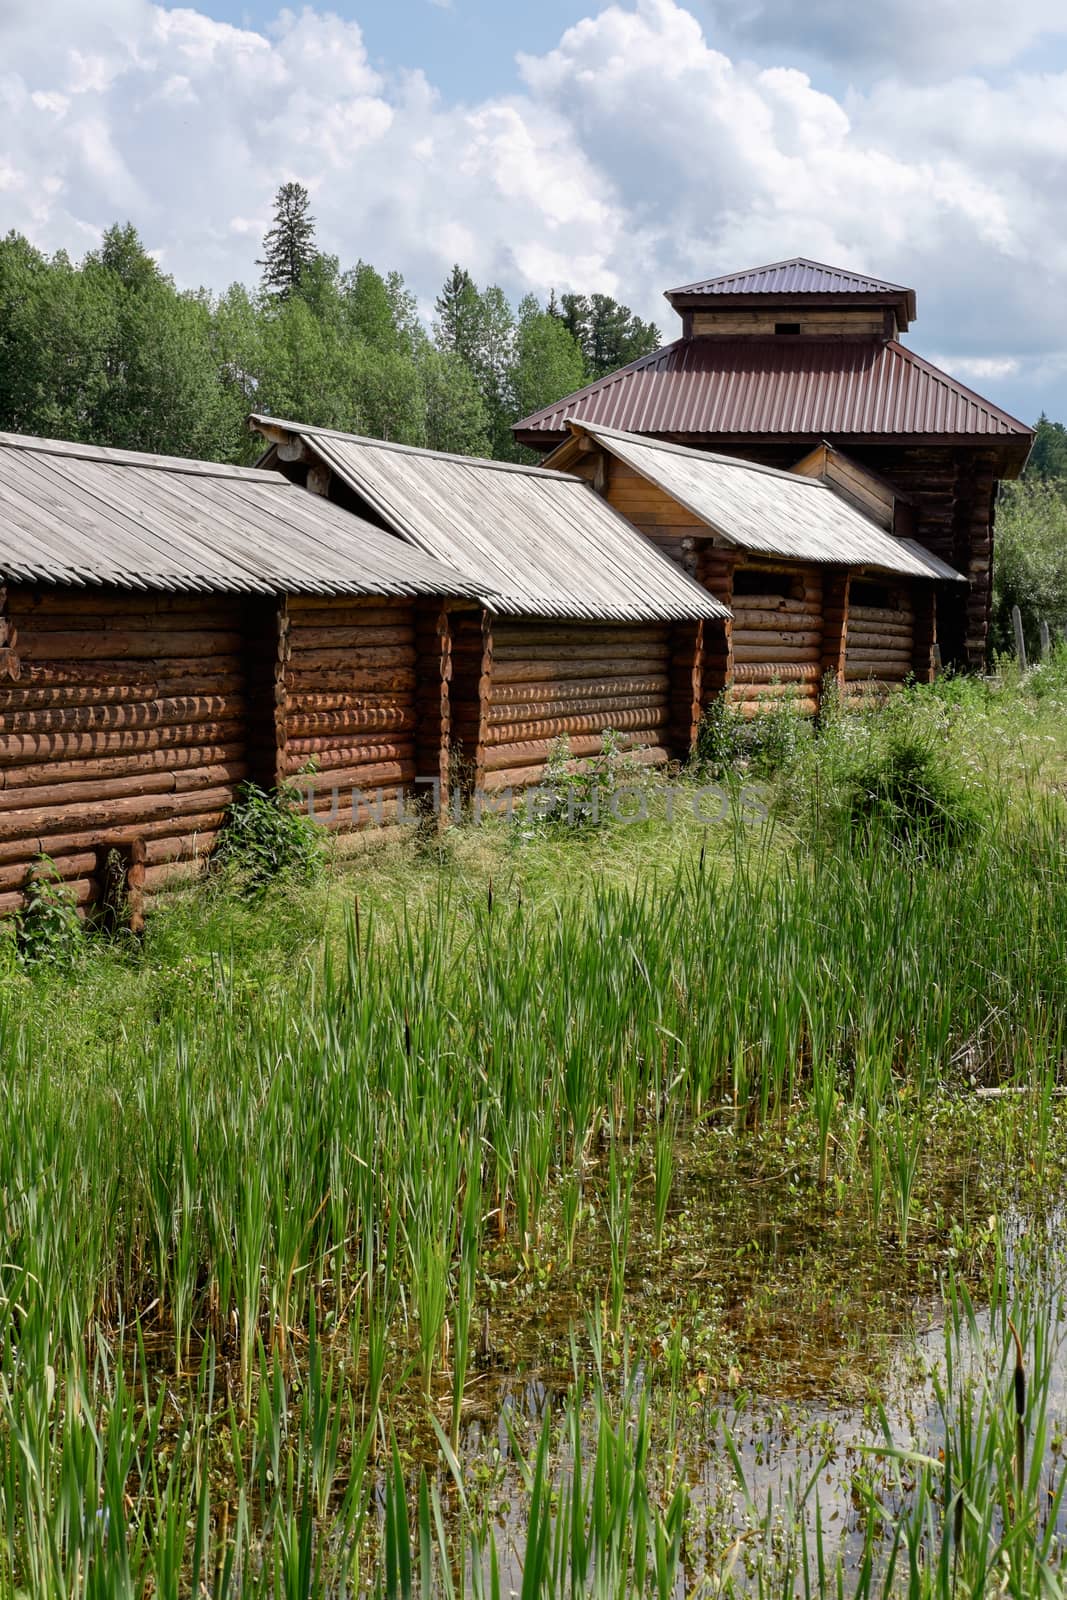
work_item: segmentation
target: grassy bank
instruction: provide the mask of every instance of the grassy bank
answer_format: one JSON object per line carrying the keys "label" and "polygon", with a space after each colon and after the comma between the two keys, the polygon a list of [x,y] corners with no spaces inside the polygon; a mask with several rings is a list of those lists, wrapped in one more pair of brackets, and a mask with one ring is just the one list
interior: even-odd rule
{"label": "grassy bank", "polygon": [[[1023,683],[944,684],[863,719],[829,717],[818,739],[780,722],[706,752],[709,766],[627,804],[647,817],[580,830],[533,818],[372,845],[310,883],[247,900],[225,882],[178,893],[154,913],[142,945],[91,945],[24,967],[9,946],[0,992],[4,1111],[0,1172],[5,1238],[0,1325],[0,1585],[6,1593],[342,1595],[368,1583],[397,1594],[515,1579],[525,1594],[670,1593],[699,1579],[792,1594],[788,1558],[807,1566],[816,1592],[837,1592],[800,1543],[805,1507],[785,1498],[768,1511],[691,1492],[709,1456],[733,1472],[722,1407],[747,1395],[853,1401],[879,1391],[918,1299],[934,1304],[951,1271],[959,1322],[967,1293],[1003,1306],[1056,1275],[1047,1255],[1024,1281],[1005,1270],[1004,1217],[1034,1227],[1061,1203],[1066,1150],[1057,1095],[1067,1061],[1066,686],[1054,668]],[[894,1539],[954,1516],[951,1497],[914,1467],[897,1509],[864,1516],[871,1554],[846,1569],[845,1587],[884,1582]],[[1055,1554],[1023,1536],[1043,1466],[984,1524],[1051,1572]],[[1025,1324],[1032,1424],[1055,1307],[1047,1292]],[[1007,1458],[999,1446],[968,1494],[989,1500]],[[946,1593],[928,1559],[918,1593]],[[987,1332],[1000,1362],[1004,1311]]]}

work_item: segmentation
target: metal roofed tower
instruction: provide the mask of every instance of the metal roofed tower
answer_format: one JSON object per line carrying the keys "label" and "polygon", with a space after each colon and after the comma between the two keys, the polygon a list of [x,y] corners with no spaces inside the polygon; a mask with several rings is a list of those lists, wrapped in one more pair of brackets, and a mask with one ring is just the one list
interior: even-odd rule
{"label": "metal roofed tower", "polygon": [[826,440],[909,496],[916,510],[915,538],[968,577],[968,591],[942,608],[940,645],[944,661],[978,667],[984,658],[990,609],[994,510],[997,481],[1019,476],[1029,452],[1033,430],[919,356],[898,340],[916,318],[915,290],[886,280],[798,257],[666,290],[666,298],[682,320],[681,338],[513,425],[517,441],[547,452],[566,440],[568,420],[639,433],[787,468]]}

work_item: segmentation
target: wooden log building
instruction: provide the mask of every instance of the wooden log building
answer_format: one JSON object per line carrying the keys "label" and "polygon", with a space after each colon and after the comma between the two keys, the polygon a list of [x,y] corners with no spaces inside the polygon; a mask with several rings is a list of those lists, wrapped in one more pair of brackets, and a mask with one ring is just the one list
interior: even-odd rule
{"label": "wooden log building", "polygon": [[[418,693],[447,697],[437,630],[445,603],[485,596],[462,576],[324,500],[314,500],[275,473],[0,434],[0,915],[19,908],[30,864],[44,851],[84,905],[103,896],[109,875],[118,869],[136,923],[143,895],[210,850],[242,780],[273,787],[314,764],[331,785],[382,791],[384,805],[413,780],[421,761]],[[337,827],[352,825],[347,806],[322,817]]]}
{"label": "wooden log building", "polygon": [[913,506],[881,481],[826,444],[808,454],[793,473],[572,420],[567,441],[548,458],[555,465],[586,477],[602,495],[730,610],[731,620],[705,635],[702,692],[704,706],[719,695],[750,716],[772,699],[786,695],[798,711],[816,713],[827,678],[849,699],[889,692],[908,677],[927,682],[933,675],[939,604],[964,582],[961,575],[909,537]]}
{"label": "wooden log building", "polygon": [[786,469],[826,442],[909,499],[914,539],[968,580],[943,596],[939,644],[944,662],[979,667],[984,659],[990,612],[995,500],[998,481],[1019,476],[1032,443],[1033,430],[916,354],[900,340],[916,316],[915,291],[875,278],[798,258],[670,289],[665,296],[682,321],[681,338],[513,425],[517,440],[547,453],[566,441],[568,420],[626,431]]}
{"label": "wooden log building", "polygon": [[601,753],[606,728],[642,763],[656,765],[690,754],[702,713],[701,680],[706,632],[720,633],[728,608],[656,549],[583,478],[542,468],[455,456],[255,415],[250,423],[269,443],[260,463],[452,567],[493,597],[477,608],[452,604],[437,623],[442,651],[448,656],[448,728],[442,728],[431,705],[423,708],[425,737],[438,745],[460,784],[489,793],[539,782],[554,742],[565,735],[575,761],[592,761]]}

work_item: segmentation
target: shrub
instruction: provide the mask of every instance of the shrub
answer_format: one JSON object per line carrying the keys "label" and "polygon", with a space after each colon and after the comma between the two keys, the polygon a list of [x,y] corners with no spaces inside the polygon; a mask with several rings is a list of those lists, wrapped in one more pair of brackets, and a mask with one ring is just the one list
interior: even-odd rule
{"label": "shrub", "polygon": [[555,798],[536,820],[542,830],[593,828],[607,820],[601,802],[619,789],[643,783],[648,774],[629,751],[623,748],[619,734],[610,727],[602,731],[602,751],[597,757],[576,766],[567,736],[563,735],[552,742],[539,788]]}
{"label": "shrub", "polygon": [[17,958],[22,966],[70,967],[83,950],[85,938],[83,924],[79,917],[73,892],[62,880],[54,862],[47,855],[40,855],[31,867],[24,891],[25,903],[14,919],[14,939]]}
{"label": "shrub", "polygon": [[243,784],[230,810],[215,857],[216,864],[227,872],[242,893],[255,898],[280,879],[309,882],[319,874],[326,859],[320,824],[299,808],[300,792],[288,785],[269,792],[252,783]]}
{"label": "shrub", "polygon": [[874,750],[846,784],[843,815],[850,835],[888,839],[893,843],[919,852],[962,845],[976,833],[980,822],[980,810],[961,779],[954,774],[927,731],[904,722],[890,729],[884,741]]}
{"label": "shrub", "polygon": [[696,757],[716,778],[733,771],[750,771],[759,776],[770,776],[790,766],[803,744],[811,740],[812,724],[795,707],[796,693],[791,689],[783,695],[766,698],[755,716],[746,717],[729,705],[724,695],[718,696],[709,706],[702,721],[697,740]]}
{"label": "shrub", "polygon": [[1067,504],[1062,485],[1046,482],[1025,481],[1004,486],[998,503],[993,584],[993,613],[990,640],[990,651],[1015,651],[1011,612],[1013,605],[1020,606],[1028,654],[1033,661],[1038,657],[1040,621],[1047,621],[1055,634],[1067,623]]}

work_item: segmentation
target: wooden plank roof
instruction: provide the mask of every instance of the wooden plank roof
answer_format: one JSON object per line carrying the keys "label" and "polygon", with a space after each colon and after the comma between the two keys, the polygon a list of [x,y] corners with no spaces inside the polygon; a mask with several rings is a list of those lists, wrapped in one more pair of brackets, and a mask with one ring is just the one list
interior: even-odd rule
{"label": "wooden plank roof", "polygon": [[275,442],[298,441],[338,475],[402,540],[460,570],[486,592],[489,608],[502,613],[588,620],[659,621],[726,618],[726,609],[665,556],[582,479],[543,468],[440,453],[259,416],[250,424]]}
{"label": "wooden plank roof", "polygon": [[1030,428],[896,341],[697,337],[675,341],[514,424],[516,438],[541,447],[565,437],[568,420],[635,433],[703,438],[810,441],[825,439],[896,443],[913,440],[980,444],[997,447],[1005,468],[1020,471],[1033,436]]}
{"label": "wooden plank roof", "polygon": [[727,543],[761,555],[875,570],[915,578],[966,581],[957,571],[913,541],[894,537],[817,478],[785,472],[771,467],[607,429],[571,423],[572,435],[587,437],[660,488],[696,516]]}
{"label": "wooden plank roof", "polygon": [[428,594],[478,598],[480,592],[468,579],[415,549],[403,546],[373,525],[301,490],[273,472],[0,433],[0,578],[10,581],[86,585],[112,585],[132,589],[285,593],[413,595]]}

